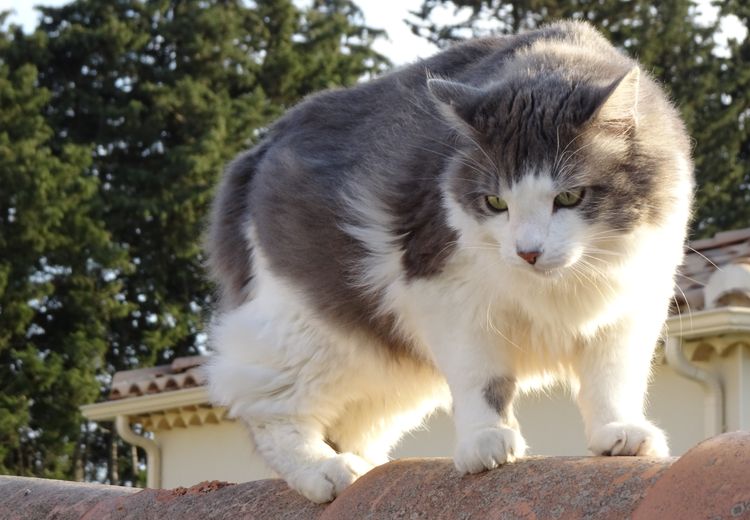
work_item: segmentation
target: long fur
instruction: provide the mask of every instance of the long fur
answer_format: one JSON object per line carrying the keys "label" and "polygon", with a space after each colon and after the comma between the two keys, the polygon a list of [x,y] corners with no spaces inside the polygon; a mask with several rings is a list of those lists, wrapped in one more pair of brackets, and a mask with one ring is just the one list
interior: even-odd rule
{"label": "long fur", "polygon": [[[437,408],[451,409],[457,425],[456,467],[463,472],[479,472],[521,458],[527,449],[512,409],[514,395],[558,380],[567,383],[576,395],[592,453],[608,455],[667,455],[666,436],[642,415],[652,353],[667,314],[675,270],[681,261],[693,186],[688,140],[680,119],[656,83],[585,23],[561,23],[517,36],[474,40],[366,84],[313,96],[277,121],[262,144],[233,163],[219,188],[207,248],[224,300],[210,333],[215,354],[208,368],[211,397],[247,423],[259,453],[291,486],[315,502],[330,501],[370,467],[385,462],[395,442]],[[560,207],[555,201],[560,193],[581,188],[583,197],[577,207]],[[497,213],[487,203],[486,195],[502,197],[509,209]],[[532,266],[520,254],[533,250],[540,254]]]}

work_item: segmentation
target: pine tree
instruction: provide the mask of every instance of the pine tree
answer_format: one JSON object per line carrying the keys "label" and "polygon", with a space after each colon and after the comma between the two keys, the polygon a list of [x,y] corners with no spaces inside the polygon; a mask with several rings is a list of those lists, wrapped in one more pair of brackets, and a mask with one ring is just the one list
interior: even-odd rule
{"label": "pine tree", "polygon": [[91,163],[89,147],[70,143],[55,146],[53,132],[43,116],[51,93],[39,87],[37,71],[32,63],[9,64],[5,57],[12,41],[7,34],[0,34],[0,148],[0,318],[0,472],[61,478],[71,475],[82,454],[77,448],[81,429],[79,406],[96,398],[100,387],[94,376],[102,369],[106,343],[104,339],[108,321],[124,312],[124,306],[116,299],[121,285],[107,276],[111,271],[123,268],[122,258],[111,245],[103,223],[89,215],[99,182],[94,176],[84,174]]}
{"label": "pine tree", "polygon": [[[706,231],[710,233],[716,231],[750,226],[750,121],[750,38],[746,37],[742,42],[730,41],[726,54],[717,64],[716,87],[707,99],[694,98],[694,103],[700,107],[702,101],[712,117],[704,119],[705,127],[695,134],[698,141],[697,160],[703,188],[699,193],[699,215]],[[724,16],[736,15],[746,29],[750,28],[750,5],[739,0],[718,3]]]}
{"label": "pine tree", "polygon": [[[629,1],[617,0],[571,0],[563,1],[541,0],[424,0],[421,9],[413,14],[410,24],[414,32],[442,46],[463,38],[495,32],[505,34],[536,28],[545,23],[562,18],[587,20],[599,29],[616,45],[640,61],[666,88],[681,111],[695,143],[694,154],[698,184],[693,232],[694,237],[710,235],[720,230],[750,226],[750,212],[748,208],[748,165],[741,150],[748,149],[747,131],[743,122],[748,110],[748,40],[731,48],[731,57],[723,57],[715,42],[720,25],[718,20],[709,24],[698,20],[696,3],[691,0],[673,0],[657,3],[640,0]],[[748,25],[746,2],[723,2],[723,15],[736,14]],[[436,9],[447,9],[460,15],[455,23],[441,25],[432,21]]]}
{"label": "pine tree", "polygon": [[[48,137],[54,150],[75,147],[85,164],[77,169],[81,178],[90,180],[91,203],[84,207],[92,219],[104,225],[114,251],[124,254],[127,261],[106,271],[108,284],[118,286],[117,298],[126,314],[104,316],[96,339],[108,347],[101,373],[101,390],[105,393],[111,372],[170,361],[173,357],[200,352],[205,340],[204,327],[212,302],[212,291],[205,277],[200,240],[214,186],[225,163],[260,137],[268,123],[308,93],[330,86],[350,84],[384,69],[389,62],[370,48],[380,33],[367,28],[356,5],[346,0],[315,0],[308,9],[301,9],[291,0],[258,0],[251,5],[240,0],[79,0],[58,8],[43,8],[43,20],[37,31],[26,39],[19,34],[8,48],[8,63],[33,62],[40,72],[36,81],[49,96],[40,102],[53,133]],[[97,468],[117,449],[116,439],[100,429],[84,429],[82,435]],[[122,448],[110,464],[109,481],[136,480],[137,476]],[[121,468],[115,479],[115,462]]]}

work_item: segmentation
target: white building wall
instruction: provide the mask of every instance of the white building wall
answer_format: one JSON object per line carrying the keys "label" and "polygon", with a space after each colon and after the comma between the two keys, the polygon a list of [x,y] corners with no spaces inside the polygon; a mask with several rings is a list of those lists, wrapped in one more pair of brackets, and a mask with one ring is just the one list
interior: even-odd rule
{"label": "white building wall", "polygon": [[720,358],[720,368],[722,376],[725,396],[725,422],[727,431],[744,430],[750,430],[750,348],[744,343],[730,347]]}
{"label": "white building wall", "polygon": [[750,430],[750,349],[746,345],[745,348],[738,348],[738,354],[740,366],[739,375],[739,379],[737,391],[738,395],[738,412],[737,429],[744,430]]}
{"label": "white building wall", "polygon": [[[525,395],[518,399],[516,409],[522,432],[529,446],[529,455],[550,456],[565,456],[588,455],[582,420],[574,401],[563,388],[556,388],[547,392]],[[655,367],[646,415],[667,431],[673,456],[679,456],[704,438],[704,414],[702,408],[704,401],[704,392],[699,384],[679,376],[668,366],[660,365]],[[452,420],[442,412],[430,419],[423,430],[413,432],[405,437],[394,451],[394,458],[407,457],[450,456],[454,440]]]}
{"label": "white building wall", "polygon": [[255,452],[246,429],[240,422],[224,421],[219,424],[207,424],[185,428],[175,428],[156,432],[155,439],[162,449],[162,488],[186,487],[205,481],[216,480],[234,482],[241,482],[273,477],[272,473]]}
{"label": "white building wall", "polygon": [[[657,365],[650,388],[646,415],[667,432],[672,456],[677,456],[681,455],[698,443],[713,434],[705,430],[705,417],[706,393],[700,384],[676,373],[673,369],[666,365]],[[708,363],[700,365],[707,367]]]}

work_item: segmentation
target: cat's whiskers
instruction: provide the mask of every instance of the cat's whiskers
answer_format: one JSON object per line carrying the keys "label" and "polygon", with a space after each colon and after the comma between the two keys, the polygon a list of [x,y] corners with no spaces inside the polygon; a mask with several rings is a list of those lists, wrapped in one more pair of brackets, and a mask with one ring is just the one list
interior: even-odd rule
{"label": "cat's whiskers", "polygon": [[617,289],[613,287],[610,279],[600,270],[588,260],[585,255],[582,255],[578,262],[582,268],[586,268],[589,272],[598,278],[595,280],[591,280],[593,285],[604,299],[609,299],[601,291],[601,285],[610,292],[609,297],[611,298],[617,295]]}
{"label": "cat's whiskers", "polygon": [[495,165],[495,161],[492,160],[492,159],[482,147],[471,137],[467,135],[462,136],[464,137],[470,141],[476,148],[476,149],[480,151],[488,161],[490,164]]}
{"label": "cat's whiskers", "polygon": [[[463,133],[456,133],[457,137],[465,139],[472,143],[476,149],[482,153],[489,162],[490,164],[495,165],[495,163],[483,148],[470,136]],[[412,105],[424,114],[427,114],[433,117],[440,118],[439,114],[434,110],[428,110],[428,108],[417,100],[413,100]],[[444,145],[446,141],[442,141],[434,139]],[[458,150],[456,147],[455,149],[457,152]]]}
{"label": "cat's whiskers", "polygon": [[492,172],[486,169],[486,166],[478,162],[464,151],[457,148],[450,148],[456,153],[452,154],[444,153],[442,151],[415,145],[410,145],[412,148],[424,151],[451,160],[455,160],[459,162],[476,173],[490,177],[492,179],[495,174]]}
{"label": "cat's whiskers", "polygon": [[592,244],[604,244],[610,241],[617,241],[622,238],[622,235],[602,235],[595,238],[588,238],[588,242]]}
{"label": "cat's whiskers", "polygon": [[[677,313],[678,317],[678,321],[680,329],[680,336],[682,336],[684,332],[683,329],[682,317],[682,313],[677,299],[676,294],[673,294],[672,299],[675,305],[675,309]],[[665,326],[664,330],[665,344],[667,339],[669,338],[669,331]]]}
{"label": "cat's whiskers", "polygon": [[595,275],[597,279],[607,286],[613,293],[619,292],[613,287],[611,278],[607,272],[611,265],[611,264],[603,259],[596,256],[583,253],[579,261],[583,262],[583,266]]}
{"label": "cat's whiskers", "polygon": [[[692,312],[689,301],[686,295],[680,286],[675,281],[674,285],[681,293],[687,307],[688,315],[690,322],[690,328],[693,329],[693,321]],[[683,334],[683,328],[682,315],[679,311],[679,305],[677,305],[678,313],[678,318],[680,325],[680,329],[681,337]]]}
{"label": "cat's whiskers", "polygon": [[[479,150],[488,162],[489,165],[494,169],[494,173],[498,175],[497,164],[475,140],[469,136],[461,134],[461,137],[466,139],[475,147]],[[451,150],[465,155],[469,153],[467,150],[456,145],[429,136],[428,139],[442,146],[448,146]],[[466,156],[469,157],[476,162],[474,158],[470,156]]]}
{"label": "cat's whiskers", "polygon": [[[579,275],[584,279],[580,282],[580,286],[583,287],[589,285],[598,287],[597,284],[597,280],[596,280],[590,276],[590,273],[587,273],[583,267],[584,266],[575,265],[571,267],[572,271]],[[599,290],[600,295],[605,296],[601,292],[601,290]]]}
{"label": "cat's whiskers", "polygon": [[[568,152],[564,152],[561,157],[561,161],[558,165],[555,171],[557,171],[559,176],[563,176],[567,174],[569,170],[576,166],[571,161],[583,150],[594,144],[593,140],[592,142],[586,143],[580,146],[576,149]],[[603,158],[607,155],[602,155]]]}
{"label": "cat's whiskers", "polygon": [[499,244],[486,243],[482,244],[465,244],[459,239],[456,240],[448,241],[445,245],[436,255],[437,257],[441,257],[445,251],[447,249],[455,246],[459,246],[463,249],[473,249],[485,251],[491,251],[495,252],[499,251]]}
{"label": "cat's whiskers", "polygon": [[474,250],[489,251],[498,252],[500,248],[496,247],[489,246],[473,245],[462,245],[462,248],[466,250]]}
{"label": "cat's whiskers", "polygon": [[696,279],[678,272],[677,271],[676,276],[678,276],[684,278],[702,287],[706,287],[706,284]]}
{"label": "cat's whiskers", "polygon": [[[575,293],[579,287],[591,285],[596,287],[596,280],[590,277],[580,265],[574,264],[567,269],[576,277],[579,286],[573,285]],[[603,298],[605,296],[599,291]]]}
{"label": "cat's whiskers", "polygon": [[602,300],[606,300],[605,301],[609,299],[602,291],[599,285],[596,280],[591,279],[590,277],[581,270],[581,274],[588,280],[590,281],[590,285],[599,293],[602,298]]}
{"label": "cat's whiskers", "polygon": [[494,163],[490,162],[490,166],[494,169],[494,172],[487,169],[488,165],[481,162],[476,159],[469,154],[464,150],[457,148],[453,149],[456,153],[456,154],[476,165],[488,174],[497,174],[497,170]]}
{"label": "cat's whiskers", "polygon": [[[556,172],[559,177],[566,177],[570,171],[572,171],[577,167],[576,163],[572,162],[574,157],[576,157],[581,151],[596,143],[592,141],[581,146],[575,150],[568,152],[567,153],[564,158],[554,171]],[[611,156],[617,156],[618,152],[614,150],[608,150],[610,151],[601,152],[597,154],[599,160],[605,159]]]}
{"label": "cat's whiskers", "polygon": [[[555,160],[553,164],[553,171],[555,171],[562,161],[565,154],[569,147],[584,134],[579,134],[569,141],[561,153],[556,153]],[[558,134],[558,150],[559,148],[559,132]]]}
{"label": "cat's whiskers", "polygon": [[[590,275],[595,278],[594,284],[605,299],[615,299],[622,291],[622,289],[614,286],[612,280],[605,275],[595,266],[588,261],[584,261],[583,268],[585,268]],[[604,290],[605,294],[600,291]]]}
{"label": "cat's whiskers", "polygon": [[[459,153],[466,155],[468,153],[466,149],[457,145],[453,143],[430,136],[424,136],[425,138],[441,147],[445,147],[454,152]],[[494,163],[485,153],[485,157],[489,160],[490,164],[494,165]],[[476,161],[472,156],[468,156],[472,160]],[[432,149],[426,149],[426,151],[430,151]]]}
{"label": "cat's whiskers", "polygon": [[455,154],[449,154],[436,150],[415,145],[411,145],[412,148],[419,149],[450,160],[459,162],[468,168],[477,173],[484,175],[491,175],[491,172],[485,170],[483,165],[475,161],[468,156],[457,151]]}
{"label": "cat's whiskers", "polygon": [[[595,270],[595,274],[605,280],[609,278],[606,272],[601,269],[609,268],[613,265],[605,259],[589,253],[588,251],[584,250],[581,254],[581,259],[585,259],[587,266],[593,270]],[[593,261],[599,262],[601,265],[598,266],[593,263]]]}
{"label": "cat's whiskers", "polygon": [[560,148],[560,137],[559,132],[560,128],[558,125],[556,128],[556,146],[555,157],[553,162],[553,166],[552,170],[554,171],[555,168],[558,160]]}
{"label": "cat's whiskers", "polygon": [[501,331],[496,327],[492,320],[491,315],[491,310],[492,302],[494,298],[490,298],[488,302],[486,316],[487,324],[490,330],[500,336],[511,345],[518,350],[523,350],[521,347],[509,338]]}
{"label": "cat's whiskers", "polygon": [[579,272],[579,268],[575,265],[570,266],[570,272],[577,280],[578,284],[570,284],[575,295],[578,291],[578,287],[584,285],[583,281],[579,275],[579,274],[583,274]]}
{"label": "cat's whiskers", "polygon": [[608,255],[612,256],[625,257],[624,253],[621,252],[598,248],[591,246],[586,246],[584,251],[588,253]]}
{"label": "cat's whiskers", "polygon": [[626,228],[607,228],[594,233],[587,233],[585,236],[590,239],[598,238],[602,236],[606,236],[609,238],[622,238],[621,234],[630,231]]}
{"label": "cat's whiskers", "polygon": [[686,248],[692,251],[700,256],[708,262],[716,269],[720,271],[722,271],[721,267],[720,267],[701,252],[686,244]]}
{"label": "cat's whiskers", "polygon": [[[454,179],[463,181],[464,182],[476,185],[478,189],[478,193],[480,190],[483,198],[488,190],[487,183],[480,180],[476,178],[472,178],[456,176]],[[423,177],[424,178],[416,177],[415,176],[414,180],[418,180],[424,181],[433,182],[437,179],[433,178]]]}

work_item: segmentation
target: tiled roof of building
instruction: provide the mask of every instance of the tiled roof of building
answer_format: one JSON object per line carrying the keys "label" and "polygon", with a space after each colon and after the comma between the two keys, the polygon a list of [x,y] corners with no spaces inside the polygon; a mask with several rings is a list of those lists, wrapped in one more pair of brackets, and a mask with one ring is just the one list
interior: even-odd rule
{"label": "tiled roof of building", "polygon": [[168,365],[117,372],[114,376],[109,398],[115,400],[127,397],[133,397],[201,386],[205,384],[205,377],[201,367],[207,356],[191,356],[178,358]]}
{"label": "tiled roof of building", "polygon": [[[712,302],[706,302],[706,286],[711,278],[717,271],[733,265],[748,265],[748,279],[750,279],[750,228],[738,230],[719,233],[712,238],[692,242],[686,252],[685,260],[679,271],[673,313],[685,314],[707,308]],[[206,356],[190,356],[176,359],[168,365],[119,372],[115,374],[109,399],[113,400],[201,386],[205,384],[205,377],[201,368],[202,363],[206,360]],[[750,295],[750,286],[744,292]]]}
{"label": "tiled roof of building", "polygon": [[702,310],[712,303],[705,300],[705,288],[713,274],[727,266],[744,264],[750,266],[750,228],[718,233],[712,238],[694,241],[689,244],[683,264],[680,268],[677,280],[678,287],[675,297],[681,313],[692,311]]}
{"label": "tiled roof of building", "polygon": [[494,519],[519,518],[529,519],[628,518],[635,519],[746,518],[750,511],[750,432],[735,432],[721,435],[700,443],[678,459],[655,459],[636,457],[547,457],[529,458],[477,475],[458,476],[449,459],[403,459],[379,466],[359,479],[329,505],[315,505],[290,489],[280,480],[263,480],[237,484],[206,482],[192,487],[168,490],[127,488],[18,477],[0,477],[0,518],[66,519],[220,518],[349,520],[354,519],[419,518],[441,519],[472,518]]}

